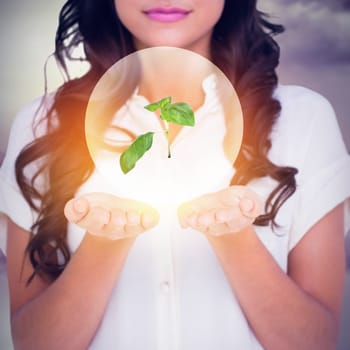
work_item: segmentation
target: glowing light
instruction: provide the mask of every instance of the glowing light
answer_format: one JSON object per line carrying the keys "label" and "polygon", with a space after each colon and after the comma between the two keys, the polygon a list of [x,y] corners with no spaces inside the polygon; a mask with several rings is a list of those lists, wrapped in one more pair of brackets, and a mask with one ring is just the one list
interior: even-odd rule
{"label": "glowing light", "polygon": [[[139,51],[119,61],[108,70],[96,85],[89,102],[86,115],[86,139],[89,150],[97,169],[111,186],[111,193],[121,196],[144,201],[163,211],[172,211],[181,203],[210,190],[215,190],[219,179],[232,176],[232,165],[238,153],[241,143],[243,131],[242,113],[238,97],[230,82],[218,68],[205,58],[187,50],[165,47],[157,47]],[[195,112],[196,123],[194,127],[173,128],[170,132],[172,143],[172,158],[168,158],[166,138],[162,130],[162,122],[158,116],[144,109],[148,103],[160,100],[171,95],[173,102],[186,102],[191,105]],[[136,165],[132,171],[125,175],[121,170],[119,164],[120,155],[136,136],[150,131],[155,131],[153,146]]]}

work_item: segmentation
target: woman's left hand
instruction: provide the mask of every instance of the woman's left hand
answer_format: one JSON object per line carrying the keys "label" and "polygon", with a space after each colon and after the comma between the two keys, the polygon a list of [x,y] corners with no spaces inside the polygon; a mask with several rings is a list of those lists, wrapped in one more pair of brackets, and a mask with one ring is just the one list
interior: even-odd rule
{"label": "woman's left hand", "polygon": [[240,232],[242,230],[253,223],[256,217],[262,213],[262,203],[257,194],[246,186],[231,186],[227,188],[214,193],[206,194],[188,202],[183,203],[178,209],[178,216],[180,224],[183,228],[189,227],[208,235],[212,235],[216,236]]}

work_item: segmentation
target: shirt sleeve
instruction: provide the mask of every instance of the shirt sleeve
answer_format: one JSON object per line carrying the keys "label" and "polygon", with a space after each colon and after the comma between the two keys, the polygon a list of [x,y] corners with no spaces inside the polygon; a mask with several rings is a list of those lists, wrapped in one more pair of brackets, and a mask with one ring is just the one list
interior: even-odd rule
{"label": "shirt sleeve", "polygon": [[[296,203],[293,221],[291,228],[289,244],[289,250],[293,249],[300,240],[308,231],[313,226],[325,215],[339,204],[347,200],[350,196],[350,158],[343,140],[334,110],[328,101],[321,96],[315,93],[310,93],[309,97],[311,108],[305,108],[306,112],[303,116],[304,120],[299,122],[307,124],[310,119],[310,126],[305,151],[297,150],[304,154],[297,177]],[[344,208],[348,208],[347,204]]]}
{"label": "shirt sleeve", "polygon": [[[0,248],[5,254],[6,250],[6,216],[8,217],[20,227],[29,231],[36,218],[36,213],[30,207],[23,196],[17,183],[15,173],[15,161],[21,150],[28,144],[34,140],[33,124],[36,118],[40,118],[40,111],[43,111],[42,99],[37,99],[32,102],[23,108],[16,116],[11,127],[7,149],[3,162],[0,169]],[[31,172],[35,171],[35,166],[34,164],[26,168],[26,174],[30,175]]]}

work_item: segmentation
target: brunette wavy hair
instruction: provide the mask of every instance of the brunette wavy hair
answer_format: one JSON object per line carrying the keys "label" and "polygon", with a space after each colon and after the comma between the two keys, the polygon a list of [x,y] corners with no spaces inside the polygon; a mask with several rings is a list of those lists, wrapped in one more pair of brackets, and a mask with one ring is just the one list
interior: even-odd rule
{"label": "brunette wavy hair", "polygon": [[[39,137],[21,151],[16,161],[16,173],[17,181],[24,196],[31,207],[38,212],[38,217],[31,229],[31,236],[27,250],[34,272],[29,281],[37,274],[42,277],[57,278],[69,261],[70,255],[66,240],[67,232],[67,221],[64,216],[63,209],[66,202],[73,197],[80,185],[88,179],[94,168],[85,142],[84,127],[85,112],[91,92],[99,79],[110,66],[123,57],[135,51],[131,34],[120,21],[115,10],[114,0],[67,0],[60,13],[56,39],[55,57],[66,74],[67,80],[58,90],[54,97],[53,103],[45,115],[47,134]],[[231,182],[232,185],[245,185],[252,179],[268,176],[276,181],[276,186],[267,199],[264,214],[256,218],[255,225],[276,225],[275,218],[280,207],[294,192],[296,188],[295,176],[297,172],[296,168],[275,165],[268,158],[268,153],[271,147],[270,133],[282,106],[272,97],[278,81],[275,70],[279,61],[279,47],[272,37],[283,31],[283,26],[270,23],[265,14],[257,10],[256,0],[226,0],[222,16],[214,29],[211,46],[212,61],[223,71],[237,91],[242,106],[244,118],[244,131],[242,147],[235,163],[236,172]],[[88,71],[83,77],[70,80],[66,63],[74,59],[73,52],[78,45],[84,45],[85,59],[91,65]],[[41,166],[31,178],[26,177],[25,168],[31,163],[40,160]],[[48,185],[46,189],[38,188],[36,179],[44,173]],[[62,259],[56,260],[58,254]]]}

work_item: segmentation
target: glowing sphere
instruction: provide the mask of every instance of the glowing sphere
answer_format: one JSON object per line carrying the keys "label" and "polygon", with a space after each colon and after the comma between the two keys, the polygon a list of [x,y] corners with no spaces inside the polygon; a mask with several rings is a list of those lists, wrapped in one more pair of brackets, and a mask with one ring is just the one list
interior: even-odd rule
{"label": "glowing sphere", "polygon": [[[228,185],[234,171],[233,166],[241,145],[243,130],[243,121],[241,107],[235,90],[223,72],[205,58],[188,50],[168,47],[156,47],[138,51],[118,61],[101,78],[93,90],[86,112],[86,141],[97,170],[110,187],[110,192],[120,196],[146,201],[156,206],[174,205],[204,193],[220,189],[224,184]],[[175,125],[170,123],[171,158],[168,158],[167,138],[164,132],[165,124],[157,112],[153,113],[143,108],[148,104],[169,96],[173,102],[186,102],[193,108],[195,116],[195,123],[193,127]],[[154,132],[152,148],[136,163],[136,167],[126,174],[121,171],[119,160],[121,155],[137,137],[150,131]]]}

